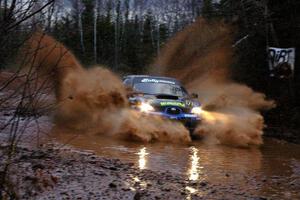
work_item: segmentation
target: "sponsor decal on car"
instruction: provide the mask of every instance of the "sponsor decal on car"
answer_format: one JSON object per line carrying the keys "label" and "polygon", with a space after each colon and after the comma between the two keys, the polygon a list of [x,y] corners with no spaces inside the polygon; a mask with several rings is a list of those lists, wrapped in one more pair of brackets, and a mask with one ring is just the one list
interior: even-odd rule
{"label": "sponsor decal on car", "polygon": [[174,106],[185,107],[186,105],[184,103],[180,102],[160,102],[160,105],[163,106]]}
{"label": "sponsor decal on car", "polygon": [[141,80],[141,82],[146,83],[164,83],[171,84],[175,85],[175,82],[166,80],[158,79],[151,79],[145,78]]}
{"label": "sponsor decal on car", "polygon": [[184,114],[184,117],[193,118],[197,118],[197,115],[193,114]]}
{"label": "sponsor decal on car", "polygon": [[187,106],[193,106],[193,102],[188,100],[186,100],[185,103]]}

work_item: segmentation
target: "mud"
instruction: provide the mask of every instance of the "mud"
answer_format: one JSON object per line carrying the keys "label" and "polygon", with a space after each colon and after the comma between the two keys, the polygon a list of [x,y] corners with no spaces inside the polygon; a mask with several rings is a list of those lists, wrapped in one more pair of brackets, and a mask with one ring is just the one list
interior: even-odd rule
{"label": "mud", "polygon": [[63,81],[61,87],[61,94],[60,98],[66,100],[59,102],[55,120],[56,128],[53,132],[65,131],[67,128],[69,132],[80,132],[83,134],[92,134],[105,135],[112,139],[117,138],[121,138],[125,140],[133,140],[145,142],[164,141],[179,143],[177,142],[187,143],[191,141],[189,133],[182,124],[162,119],[156,116],[147,116],[135,110],[130,109],[127,100],[125,88],[119,78],[107,69],[96,67],[91,69],[73,73],[69,73]]}
{"label": "mud", "polygon": [[[299,178],[289,183],[289,190],[285,191],[284,195],[279,196],[275,191],[273,196],[263,195],[265,189],[267,189],[269,184],[273,183],[285,185],[285,178],[280,176],[266,177],[255,175],[244,174],[238,171],[223,173],[223,179],[227,179],[226,184],[209,182],[205,180],[197,181],[192,181],[181,174],[172,173],[167,171],[161,172],[156,172],[146,169],[142,170],[135,167],[133,163],[124,163],[117,159],[106,158],[100,157],[89,151],[78,151],[72,148],[55,144],[53,145],[44,145],[42,149],[38,149],[33,150],[23,147],[18,148],[14,163],[11,169],[10,177],[14,184],[20,198],[23,199],[121,199],[270,199],[285,199],[298,198],[297,194],[288,191],[299,191]],[[231,180],[236,178],[244,180],[248,184],[244,185],[238,184]],[[6,146],[2,145],[0,149],[1,154]]]}
{"label": "mud", "polygon": [[[149,170],[159,172],[165,172],[179,175],[190,183],[196,183],[207,182],[222,188],[227,188],[228,192],[234,193],[236,189],[241,191],[248,190],[245,194],[251,194],[250,197],[264,197],[267,199],[298,199],[300,194],[298,193],[300,176],[299,172],[300,162],[300,146],[276,140],[271,140],[265,137],[265,143],[259,148],[235,148],[222,145],[217,145],[214,143],[208,144],[202,141],[193,141],[190,146],[182,145],[160,143],[146,144],[139,144],[134,142],[111,140],[102,137],[86,136],[77,135],[74,139],[74,135],[57,134],[54,139],[63,143],[67,141],[73,146],[82,149],[87,149],[92,151],[101,156],[118,158],[126,162],[131,162],[141,170]],[[222,194],[215,199],[222,199]],[[223,199],[231,199],[225,198],[226,194]]]}

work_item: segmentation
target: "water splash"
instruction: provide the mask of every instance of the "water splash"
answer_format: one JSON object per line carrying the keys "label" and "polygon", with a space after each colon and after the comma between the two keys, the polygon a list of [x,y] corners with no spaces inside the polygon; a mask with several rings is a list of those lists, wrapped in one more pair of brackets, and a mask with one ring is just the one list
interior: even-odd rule
{"label": "water splash", "polygon": [[263,143],[262,137],[264,125],[263,118],[259,111],[263,109],[269,109],[275,106],[274,102],[267,100],[265,95],[254,91],[247,86],[230,80],[230,68],[234,59],[234,54],[232,46],[233,28],[225,23],[217,21],[209,21],[199,18],[196,22],[192,24],[179,33],[167,43],[161,54],[156,61],[153,69],[163,75],[171,76],[179,79],[186,85],[191,92],[195,92],[199,94],[199,99],[202,103],[205,111],[203,115],[203,120],[201,124],[197,129],[195,133],[218,143],[246,147],[252,145],[259,145]]}
{"label": "water splash", "polygon": [[141,113],[134,110],[130,109],[127,100],[126,90],[119,77],[104,67],[97,66],[87,69],[83,68],[72,53],[63,45],[51,37],[39,32],[34,34],[25,47],[23,52],[27,66],[24,70],[24,72],[35,70],[35,76],[42,80],[47,80],[53,86],[56,96],[55,122],[56,126],[54,130],[64,132],[72,132],[82,134],[101,134],[113,138],[146,142],[160,141],[171,142],[187,143],[191,141],[188,130],[181,124],[163,119],[158,116],[146,116]]}

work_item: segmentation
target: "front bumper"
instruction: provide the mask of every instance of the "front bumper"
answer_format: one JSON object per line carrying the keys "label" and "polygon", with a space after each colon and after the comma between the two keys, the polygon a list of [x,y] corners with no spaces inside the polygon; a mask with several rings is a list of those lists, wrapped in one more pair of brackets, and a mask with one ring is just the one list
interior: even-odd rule
{"label": "front bumper", "polygon": [[201,117],[197,116],[199,115],[183,113],[175,115],[168,114],[163,112],[147,112],[147,114],[160,116],[166,118],[167,118],[171,120],[176,120],[182,122],[189,130],[193,131],[201,120]]}

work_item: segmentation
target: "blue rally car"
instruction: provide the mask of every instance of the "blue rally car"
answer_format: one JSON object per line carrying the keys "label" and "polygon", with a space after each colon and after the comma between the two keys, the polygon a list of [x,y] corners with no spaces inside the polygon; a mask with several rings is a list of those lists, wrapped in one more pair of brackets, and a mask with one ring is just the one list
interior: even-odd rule
{"label": "blue rally car", "polygon": [[201,120],[201,115],[202,111],[200,103],[197,99],[198,95],[194,94],[189,95],[186,90],[179,81],[173,78],[142,75],[128,75],[123,78],[123,82],[126,88],[130,90],[128,97],[130,103],[132,108],[136,109],[144,113],[153,115],[157,115],[173,120],[177,120],[181,122],[189,129],[192,134],[197,125]]}

